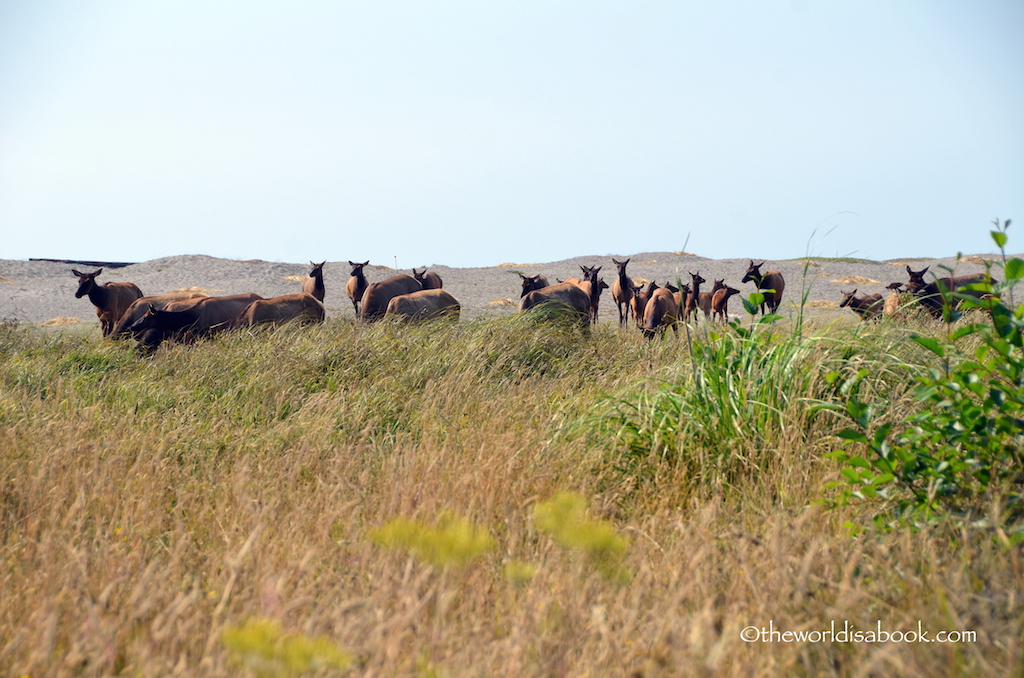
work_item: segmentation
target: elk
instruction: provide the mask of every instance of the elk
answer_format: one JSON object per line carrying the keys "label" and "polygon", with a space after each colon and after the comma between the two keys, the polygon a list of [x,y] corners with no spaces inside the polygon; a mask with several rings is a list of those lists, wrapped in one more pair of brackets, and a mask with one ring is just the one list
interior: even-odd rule
{"label": "elk", "polygon": [[881,294],[877,293],[858,298],[855,296],[857,291],[855,288],[852,292],[840,291],[843,299],[839,306],[840,308],[849,307],[860,316],[863,321],[867,321],[876,319],[880,317],[883,311],[884,303]]}
{"label": "elk", "polygon": [[712,307],[714,294],[719,290],[725,288],[724,279],[719,280],[715,280],[711,292],[702,292],[697,300],[697,305],[702,311],[706,320],[712,315]]}
{"label": "elk", "polygon": [[258,294],[248,293],[216,297],[208,297],[171,302],[162,310],[148,306],[146,312],[129,327],[129,331],[140,338],[142,345],[148,349],[152,350],[165,340],[188,341],[196,338],[208,336],[237,327],[241,315],[252,302],[262,299]]}
{"label": "elk", "polygon": [[365,321],[377,320],[383,317],[391,300],[396,296],[420,291],[423,287],[415,278],[406,274],[399,274],[368,286],[362,296],[359,313],[359,317]]}
{"label": "elk", "polygon": [[634,287],[634,296],[631,302],[634,320],[638,329],[643,329],[643,322],[646,305],[654,291],[658,288],[656,282],[652,281],[647,284],[646,291],[643,285]]}
{"label": "elk", "polygon": [[714,292],[712,299],[712,311],[715,317],[719,318],[724,325],[728,320],[728,299],[732,296],[740,293],[739,290],[726,285],[725,284],[722,288]]}
{"label": "elk", "polygon": [[611,288],[612,297],[618,311],[620,325],[624,325],[628,321],[631,308],[631,304],[634,294],[634,290],[633,281],[626,275],[626,266],[630,261],[630,257],[621,262],[612,258],[613,263],[617,266],[618,272]]}
{"label": "elk", "polygon": [[577,318],[583,328],[589,327],[591,303],[590,297],[578,286],[568,281],[530,292],[521,299],[518,311],[523,312],[541,307],[547,307],[556,309],[571,317]]}
{"label": "elk", "polygon": [[698,270],[696,274],[688,272],[691,277],[692,283],[692,288],[688,290],[684,304],[682,304],[684,322],[689,322],[691,315],[696,319],[695,312],[698,307],[698,300],[700,296],[700,285],[707,281],[701,277]]}
{"label": "elk", "polygon": [[980,298],[987,293],[983,291],[963,289],[968,286],[983,283],[994,284],[998,282],[987,273],[982,273],[965,276],[936,279],[929,283],[925,283],[924,276],[929,267],[915,272],[907,264],[906,269],[910,280],[906,285],[907,289],[914,295],[915,299],[925,307],[934,318],[939,319],[943,318],[943,308],[947,300],[953,309],[958,307],[961,300],[957,294]]}
{"label": "elk", "polygon": [[96,308],[96,313],[100,320],[102,337],[108,336],[130,305],[137,299],[143,296],[142,291],[132,282],[111,282],[99,286],[94,279],[103,272],[103,267],[92,273],[85,273],[72,269],[72,273],[79,278],[79,285],[74,298],[80,298],[87,295]]}
{"label": "elk", "polygon": [[358,316],[360,312],[360,304],[368,284],[363,271],[364,267],[368,265],[369,261],[358,263],[348,261],[349,265],[353,267],[346,285],[346,294],[353,304],[355,314]]}
{"label": "elk", "polygon": [[323,302],[325,297],[325,288],[323,280],[323,267],[327,261],[317,264],[311,261],[310,264],[312,268],[307,278],[303,281],[302,288],[303,293],[312,294],[318,301]]}
{"label": "elk", "polygon": [[325,308],[321,301],[311,294],[304,292],[302,293],[284,295],[267,299],[258,299],[249,304],[240,315],[238,321],[239,326],[250,328],[263,323],[281,324],[292,320],[301,319],[314,322],[323,322],[325,315]]}
{"label": "elk", "polygon": [[441,277],[437,274],[432,272],[428,272],[426,267],[421,272],[417,272],[415,268],[413,268],[413,276],[421,285],[423,290],[434,289],[443,289],[443,283]]}
{"label": "elk", "polygon": [[755,266],[751,259],[748,268],[740,283],[754,282],[759,290],[764,294],[764,300],[760,306],[760,311],[764,315],[766,305],[770,313],[775,313],[779,307],[785,287],[785,283],[782,274],[776,270],[771,270],[762,275],[760,269],[764,262]]}
{"label": "elk", "polygon": [[655,289],[645,307],[643,318],[643,334],[648,341],[652,340],[659,329],[663,335],[667,327],[672,327],[673,331],[678,334],[677,322],[680,307],[676,294],[668,287]]}
{"label": "elk", "polygon": [[144,296],[134,301],[128,308],[117,323],[110,334],[110,338],[115,339],[128,336],[131,325],[145,314],[149,306],[162,311],[169,304],[173,302],[205,298],[209,295],[198,292],[176,292],[163,295]]}
{"label": "elk", "polygon": [[398,319],[406,321],[416,321],[443,317],[447,317],[457,321],[461,308],[459,303],[455,297],[445,290],[438,288],[432,288],[393,297],[387,307],[385,317]]}
{"label": "elk", "polygon": [[886,286],[886,289],[892,290],[885,299],[883,313],[884,317],[894,317],[900,314],[901,298],[901,291],[902,283],[894,282]]}
{"label": "elk", "polygon": [[536,290],[546,287],[550,284],[545,276],[539,274],[532,276],[526,276],[521,273],[518,274],[522,281],[522,291],[520,297],[521,298],[530,292]]}

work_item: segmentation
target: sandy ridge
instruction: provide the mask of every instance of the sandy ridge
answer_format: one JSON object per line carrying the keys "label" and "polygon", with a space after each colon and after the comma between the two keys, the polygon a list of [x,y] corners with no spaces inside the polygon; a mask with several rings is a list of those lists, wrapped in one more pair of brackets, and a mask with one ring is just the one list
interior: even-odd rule
{"label": "sandy ridge", "polygon": [[[630,259],[629,276],[663,283],[679,277],[688,282],[688,271],[699,272],[710,284],[720,277],[746,295],[753,290],[753,284],[739,284],[750,258],[714,260],[680,252],[645,252],[621,255],[583,256],[550,263],[507,263],[492,267],[474,268],[428,267],[443,278],[445,288],[461,301],[464,317],[512,313],[520,291],[519,271],[530,276],[541,272],[551,280],[578,275],[580,265],[601,266],[601,275],[610,285],[616,272],[612,259]],[[182,255],[161,258],[102,272],[99,282],[132,281],[146,294],[160,294],[184,288],[198,288],[214,295],[254,292],[266,297],[302,291],[295,278],[308,274],[308,264],[223,259],[202,255]],[[904,259],[877,261],[812,259],[805,271],[804,260],[768,261],[762,270],[781,270],[787,282],[783,311],[799,301],[801,284],[810,285],[809,308],[833,312],[841,298],[840,290],[858,289],[858,294],[883,293],[887,283],[906,280],[905,263],[917,270],[926,266],[938,274],[942,265],[954,268],[959,276],[984,271],[983,259],[994,260],[997,255],[987,254],[955,259]],[[62,318],[96,324],[95,311],[86,298],[74,299],[77,282],[66,263],[0,259],[0,319],[36,324]],[[351,270],[346,261],[328,262],[324,268],[328,317],[353,316],[352,307],[343,290]],[[395,274],[389,267],[370,264],[365,271],[371,283]],[[601,301],[601,321],[614,321],[617,316],[608,291]]]}

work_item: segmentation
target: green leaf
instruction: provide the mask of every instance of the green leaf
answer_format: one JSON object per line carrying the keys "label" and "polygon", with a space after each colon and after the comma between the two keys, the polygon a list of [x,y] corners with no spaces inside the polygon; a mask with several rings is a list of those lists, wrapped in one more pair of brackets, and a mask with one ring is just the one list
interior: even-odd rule
{"label": "green leaf", "polygon": [[1024,277],[1024,260],[1017,258],[1012,258],[1006,264],[1004,270],[1006,278],[1016,280]]}
{"label": "green leaf", "polygon": [[837,434],[838,437],[847,440],[867,444],[868,440],[867,436],[859,431],[852,429],[844,429]]}
{"label": "green leaf", "polygon": [[912,335],[912,339],[916,342],[940,357],[945,357],[945,352],[943,348],[936,339],[929,337],[925,337],[917,335]]}
{"label": "green leaf", "polygon": [[849,468],[841,469],[840,473],[852,483],[861,484],[861,478],[859,473],[854,469]]}
{"label": "green leaf", "polygon": [[999,231],[991,231],[991,236],[993,240],[1000,249],[1004,248],[1007,242],[1007,236],[1005,232]]}

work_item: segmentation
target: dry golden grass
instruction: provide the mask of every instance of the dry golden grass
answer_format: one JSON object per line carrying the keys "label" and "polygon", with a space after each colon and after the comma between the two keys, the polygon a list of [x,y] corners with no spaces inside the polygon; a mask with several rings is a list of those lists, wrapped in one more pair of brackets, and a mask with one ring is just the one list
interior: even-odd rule
{"label": "dry golden grass", "polygon": [[[834,419],[811,412],[804,394],[787,400],[784,426],[721,445],[767,461],[740,474],[694,481],[683,464],[654,456],[626,469],[621,442],[602,425],[615,401],[692,376],[685,338],[646,345],[638,336],[603,327],[587,338],[571,330],[513,319],[456,325],[362,327],[342,321],[225,336],[214,342],[168,347],[146,360],[127,345],[0,327],[0,674],[15,676],[251,676],[223,635],[253,619],[274,620],[295,637],[329,638],[354,657],[350,675],[669,676],[753,676],[1020,675],[1022,554],[979,532],[853,532],[843,523],[870,524],[864,509],[823,510],[818,503],[837,470],[821,456],[836,445]],[[604,575],[584,553],[563,546],[533,523],[534,507],[562,491],[576,492],[628,542],[622,577]],[[434,565],[373,542],[371,532],[397,517],[430,523],[454,515],[485,530],[495,545],[463,567]],[[744,642],[739,633],[749,625],[793,632],[827,629],[832,621],[865,630],[955,629],[977,632],[975,643]],[[801,355],[809,364],[878,365],[903,349],[898,329],[839,329]],[[905,373],[881,369],[878,384],[898,408],[907,406]],[[715,454],[680,441],[679,453]],[[694,341],[716,342],[699,329]],[[824,381],[807,382],[819,396]]]}

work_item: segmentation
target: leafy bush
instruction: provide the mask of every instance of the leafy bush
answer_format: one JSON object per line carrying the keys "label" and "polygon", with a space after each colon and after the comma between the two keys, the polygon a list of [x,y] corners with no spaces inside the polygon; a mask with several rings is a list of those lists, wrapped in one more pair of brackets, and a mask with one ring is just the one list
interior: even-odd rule
{"label": "leafy bush", "polygon": [[[832,484],[841,490],[834,503],[842,504],[854,499],[886,498],[895,501],[897,520],[913,524],[930,523],[945,515],[972,522],[980,520],[991,501],[999,508],[991,518],[1002,525],[1018,522],[1024,513],[1024,477],[1021,466],[1024,437],[1024,304],[1013,309],[995,295],[979,299],[955,291],[952,296],[960,299],[963,310],[982,309],[990,322],[974,322],[955,328],[948,323],[946,340],[917,335],[912,338],[937,358],[939,364],[918,376],[915,397],[920,409],[898,427],[891,422],[876,426],[876,408],[859,397],[857,385],[862,373],[851,378],[845,412],[855,425],[840,432],[839,436],[855,444],[832,454],[841,464],[842,481]],[[971,286],[1012,299],[1012,289],[1024,275],[1024,262],[1019,259],[1004,260],[1001,267],[1006,281],[990,286]],[[991,234],[1002,251],[1005,246],[1007,222]],[[961,319],[961,312],[949,307],[948,298],[945,316],[952,322]],[[962,345],[969,336],[975,339],[973,350]]]}

